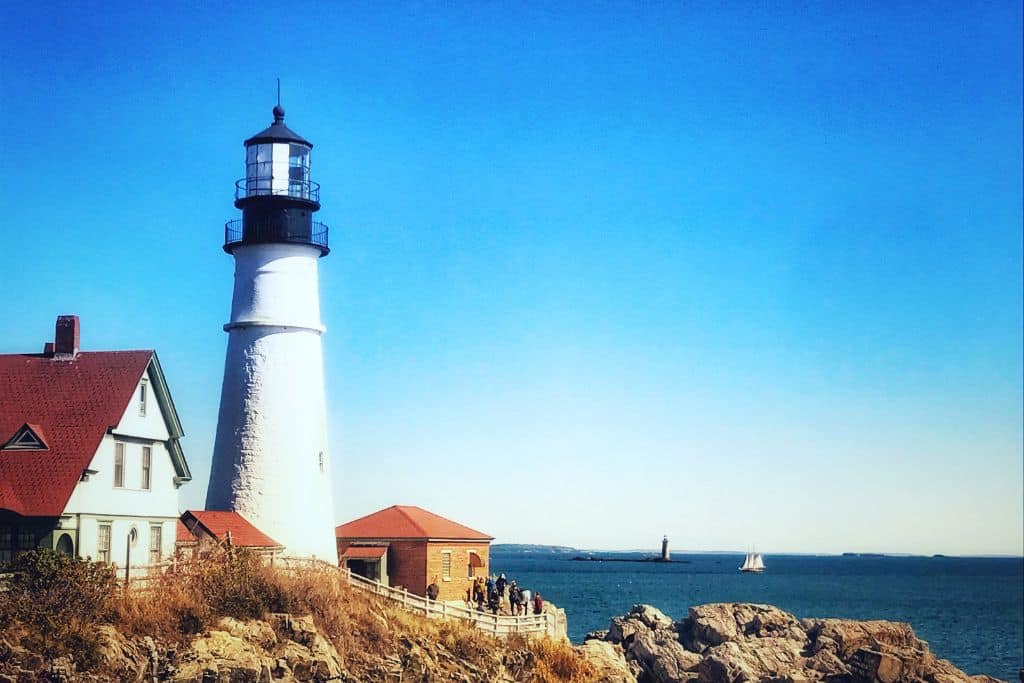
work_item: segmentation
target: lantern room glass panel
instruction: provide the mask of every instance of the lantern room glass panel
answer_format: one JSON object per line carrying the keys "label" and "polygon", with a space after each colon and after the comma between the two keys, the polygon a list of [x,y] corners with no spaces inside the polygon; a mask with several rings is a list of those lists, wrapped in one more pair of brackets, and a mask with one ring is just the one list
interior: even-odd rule
{"label": "lantern room glass panel", "polygon": [[309,200],[310,192],[309,172],[310,166],[310,148],[303,145],[289,144],[289,195]]}
{"label": "lantern room glass panel", "polygon": [[258,144],[249,146],[247,150],[246,177],[247,195],[256,195],[271,194],[273,187],[273,144]]}

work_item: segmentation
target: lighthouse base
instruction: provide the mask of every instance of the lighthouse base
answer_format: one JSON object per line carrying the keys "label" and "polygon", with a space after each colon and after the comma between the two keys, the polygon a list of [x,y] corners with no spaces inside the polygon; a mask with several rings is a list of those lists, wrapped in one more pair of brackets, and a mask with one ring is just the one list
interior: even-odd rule
{"label": "lighthouse base", "polygon": [[330,469],[328,457],[321,340],[319,330],[262,324],[249,326],[237,323],[230,326],[221,401],[206,509],[236,511],[267,535],[284,546],[285,555],[318,558],[334,564],[336,560]]}

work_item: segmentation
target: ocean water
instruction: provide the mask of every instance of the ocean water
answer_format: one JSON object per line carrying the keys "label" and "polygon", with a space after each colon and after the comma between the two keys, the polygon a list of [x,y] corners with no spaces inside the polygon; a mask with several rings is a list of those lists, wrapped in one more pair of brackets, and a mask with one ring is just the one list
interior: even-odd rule
{"label": "ocean water", "polygon": [[[741,574],[737,570],[744,557],[733,554],[672,555],[687,563],[613,562],[572,561],[570,556],[498,551],[491,552],[492,571],[502,572],[566,610],[571,641],[578,643],[588,631],[607,628],[609,618],[627,612],[634,603],[651,603],[676,620],[684,618],[690,605],[717,602],[751,602],[772,604],[797,616],[892,620],[910,623],[919,637],[929,642],[933,652],[970,674],[986,674],[1016,683],[1019,669],[1024,663],[1024,558],[953,558],[834,556],[765,556],[767,571],[762,574]],[[601,553],[605,557],[643,557],[639,553]]]}

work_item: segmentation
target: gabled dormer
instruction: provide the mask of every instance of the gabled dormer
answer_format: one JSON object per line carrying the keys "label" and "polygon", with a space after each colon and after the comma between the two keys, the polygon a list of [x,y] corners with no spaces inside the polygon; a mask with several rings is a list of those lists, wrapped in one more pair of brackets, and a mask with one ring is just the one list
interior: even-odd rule
{"label": "gabled dormer", "polygon": [[0,449],[6,451],[46,451],[49,449],[41,426],[36,424],[24,423],[10,438]]}

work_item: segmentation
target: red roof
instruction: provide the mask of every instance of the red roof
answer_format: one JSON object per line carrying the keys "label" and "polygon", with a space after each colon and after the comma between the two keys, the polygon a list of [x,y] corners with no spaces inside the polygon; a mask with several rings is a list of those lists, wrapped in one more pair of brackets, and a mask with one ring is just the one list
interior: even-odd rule
{"label": "red roof", "polygon": [[351,546],[342,553],[339,559],[379,559],[385,555],[387,548],[386,546]]}
{"label": "red roof", "polygon": [[396,505],[381,510],[366,516],[336,527],[336,537],[347,539],[434,539],[457,540],[494,540],[492,537],[416,506],[400,506]]}
{"label": "red roof", "polygon": [[40,354],[20,354],[0,355],[0,444],[4,444],[26,423],[46,442],[48,450],[0,450],[0,507],[25,516],[59,516],[63,511],[77,483],[94,456],[105,433],[118,424],[153,355],[153,351],[116,351],[112,352],[79,352],[72,360],[60,360]]}
{"label": "red roof", "polygon": [[226,538],[228,532],[230,532],[232,545],[238,547],[275,548],[283,548],[283,545],[274,540],[255,527],[239,513],[230,511],[218,511],[188,510],[183,514],[181,519],[187,528],[194,529],[197,521],[200,529],[212,536],[218,541],[223,542]]}

